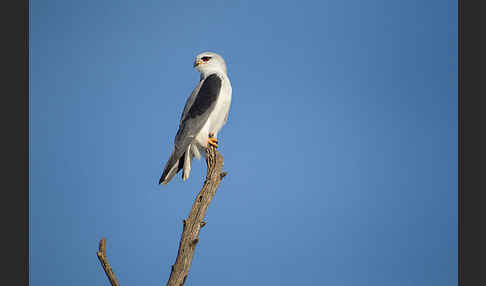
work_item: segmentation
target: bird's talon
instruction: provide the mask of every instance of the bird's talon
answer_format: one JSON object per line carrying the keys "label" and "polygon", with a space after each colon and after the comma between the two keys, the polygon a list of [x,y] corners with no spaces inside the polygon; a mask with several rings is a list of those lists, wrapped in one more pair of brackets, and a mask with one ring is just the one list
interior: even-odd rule
{"label": "bird's talon", "polygon": [[211,136],[208,140],[208,144],[214,146],[216,149],[218,146],[218,140],[216,138],[212,137]]}

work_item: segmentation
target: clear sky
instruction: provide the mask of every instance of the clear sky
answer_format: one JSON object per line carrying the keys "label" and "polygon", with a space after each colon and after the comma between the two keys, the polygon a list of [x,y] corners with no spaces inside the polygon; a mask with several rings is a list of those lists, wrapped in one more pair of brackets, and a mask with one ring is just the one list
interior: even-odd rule
{"label": "clear sky", "polygon": [[200,78],[192,66],[196,54],[208,50],[220,53],[226,60],[233,89],[233,100],[228,122],[219,134],[220,150],[225,158],[224,170],[228,172],[210,206],[186,285],[414,285],[457,285],[457,1],[390,0],[296,1],[58,1],[30,1],[30,285],[110,285],[95,255],[100,237],[107,237],[107,255],[122,285],[165,285],[177,253],[183,222],[204,179],[206,162],[194,160],[190,179],[183,183],[179,175],[164,188],[157,183],[172,148],[184,102]]}

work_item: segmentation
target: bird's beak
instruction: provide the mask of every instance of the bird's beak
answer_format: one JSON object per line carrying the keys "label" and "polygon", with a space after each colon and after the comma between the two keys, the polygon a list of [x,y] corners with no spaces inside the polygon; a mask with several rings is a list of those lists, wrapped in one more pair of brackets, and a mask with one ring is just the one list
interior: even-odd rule
{"label": "bird's beak", "polygon": [[193,67],[196,67],[198,66],[203,62],[198,59],[196,59],[196,61],[194,63]]}

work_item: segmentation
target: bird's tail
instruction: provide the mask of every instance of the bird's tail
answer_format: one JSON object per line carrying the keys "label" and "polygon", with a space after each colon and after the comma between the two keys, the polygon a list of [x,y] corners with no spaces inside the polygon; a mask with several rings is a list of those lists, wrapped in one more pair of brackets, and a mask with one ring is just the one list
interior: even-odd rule
{"label": "bird's tail", "polygon": [[195,155],[192,155],[191,147],[190,145],[183,156],[182,156],[181,160],[184,160],[183,168],[183,172],[182,177],[183,181],[187,180],[189,177],[190,172],[191,170],[192,160],[194,156]]}
{"label": "bird's tail", "polygon": [[191,145],[189,145],[186,151],[181,155],[175,150],[174,150],[165,166],[164,170],[160,179],[159,180],[159,184],[165,185],[169,183],[176,174],[183,168],[183,172],[182,176],[183,180],[187,180],[189,176],[194,155],[191,149]]}
{"label": "bird's tail", "polygon": [[178,154],[177,150],[174,150],[171,155],[165,166],[164,170],[159,180],[159,184],[165,185],[170,182],[170,180],[183,168],[184,160],[185,155],[181,156]]}

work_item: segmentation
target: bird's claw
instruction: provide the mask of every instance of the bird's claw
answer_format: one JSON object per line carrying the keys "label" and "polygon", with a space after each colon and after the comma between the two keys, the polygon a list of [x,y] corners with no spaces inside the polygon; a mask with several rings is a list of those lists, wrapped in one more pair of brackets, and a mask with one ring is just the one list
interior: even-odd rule
{"label": "bird's claw", "polygon": [[214,137],[214,133],[209,133],[208,140],[208,145],[211,145],[215,147],[216,149],[218,146],[218,139]]}
{"label": "bird's claw", "polygon": [[214,146],[216,149],[218,146],[218,140],[216,138],[210,137],[208,140],[208,144]]}

